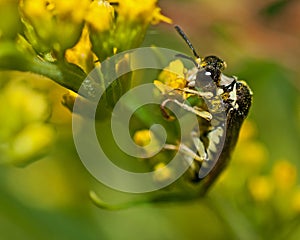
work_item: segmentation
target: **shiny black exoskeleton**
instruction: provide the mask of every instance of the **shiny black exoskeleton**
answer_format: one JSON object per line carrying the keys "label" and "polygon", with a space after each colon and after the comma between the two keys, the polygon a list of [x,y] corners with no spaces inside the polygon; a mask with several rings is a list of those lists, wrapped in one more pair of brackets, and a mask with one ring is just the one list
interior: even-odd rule
{"label": "shiny black exoskeleton", "polygon": [[226,63],[223,60],[216,56],[205,56],[201,61],[200,67],[201,66],[207,72],[209,72],[211,77],[214,81],[219,88],[220,77],[223,70],[224,71],[226,67]]}

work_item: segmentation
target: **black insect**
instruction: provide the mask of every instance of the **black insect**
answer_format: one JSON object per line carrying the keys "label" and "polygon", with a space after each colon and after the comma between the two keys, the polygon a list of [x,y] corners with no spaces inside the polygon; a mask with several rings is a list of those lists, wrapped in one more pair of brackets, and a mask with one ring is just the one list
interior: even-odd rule
{"label": "black insect", "polygon": [[232,152],[236,144],[241,126],[244,120],[248,115],[252,100],[252,92],[246,83],[237,79],[236,77],[230,77],[223,74],[226,64],[223,60],[216,56],[209,56],[202,58],[198,55],[190,41],[180,27],[176,26],[174,27],[191,49],[196,59],[183,55],[178,56],[191,60],[194,63],[195,67],[187,72],[185,77],[187,82],[185,87],[177,90],[189,94],[189,98],[198,98],[203,100],[200,106],[195,105],[193,106],[167,96],[165,101],[161,104],[161,108],[165,116],[167,115],[166,106],[169,102],[173,102],[187,111],[195,113],[199,117],[200,131],[191,131],[192,145],[186,146],[181,144],[177,146],[166,144],[165,148],[171,150],[176,150],[180,151],[185,159],[189,161],[194,160],[190,168],[190,172],[191,180],[195,182],[202,180],[204,186],[203,188],[205,192],[228,163]]}

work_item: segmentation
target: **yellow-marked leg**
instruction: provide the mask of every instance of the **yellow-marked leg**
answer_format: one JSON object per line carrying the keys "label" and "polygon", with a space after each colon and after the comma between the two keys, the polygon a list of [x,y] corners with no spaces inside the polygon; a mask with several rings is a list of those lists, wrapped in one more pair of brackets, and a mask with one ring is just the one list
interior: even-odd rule
{"label": "yellow-marked leg", "polygon": [[186,156],[188,156],[192,158],[194,160],[198,161],[202,163],[205,159],[202,157],[198,155],[191,149],[185,145],[184,144],[176,145],[169,144],[165,144],[163,149],[170,150],[178,151]]}
{"label": "yellow-marked leg", "polygon": [[176,90],[181,91],[185,93],[188,93],[196,95],[202,97],[207,98],[211,98],[213,97],[213,93],[209,92],[203,92],[195,90],[194,90],[187,88],[178,88],[174,90]]}
{"label": "yellow-marked leg", "polygon": [[165,109],[168,102],[172,102],[176,104],[181,107],[181,108],[185,110],[193,113],[200,117],[205,119],[209,121],[212,119],[212,115],[209,112],[201,110],[198,108],[192,107],[184,103],[179,102],[177,99],[167,99],[163,101],[161,105],[161,109],[163,113],[163,114],[166,118],[170,118],[170,116]]}

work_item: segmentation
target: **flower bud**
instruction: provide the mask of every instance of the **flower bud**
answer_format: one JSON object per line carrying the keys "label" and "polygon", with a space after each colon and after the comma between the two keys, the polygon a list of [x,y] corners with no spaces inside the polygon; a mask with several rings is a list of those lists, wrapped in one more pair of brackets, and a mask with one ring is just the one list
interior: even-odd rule
{"label": "flower bud", "polygon": [[17,1],[7,1],[1,0],[0,3],[0,14],[1,18],[0,25],[0,40],[5,39],[15,39],[17,35],[21,30],[21,24],[20,17],[18,11],[18,5]]}
{"label": "flower bud", "polygon": [[65,50],[74,46],[78,42],[83,26],[85,16],[89,2],[89,0],[76,1],[66,0],[49,0],[51,1],[43,0],[23,0],[20,4],[20,9],[23,15],[23,18],[26,30],[26,37],[36,50],[42,53],[50,52],[52,50],[57,54],[62,54]]}

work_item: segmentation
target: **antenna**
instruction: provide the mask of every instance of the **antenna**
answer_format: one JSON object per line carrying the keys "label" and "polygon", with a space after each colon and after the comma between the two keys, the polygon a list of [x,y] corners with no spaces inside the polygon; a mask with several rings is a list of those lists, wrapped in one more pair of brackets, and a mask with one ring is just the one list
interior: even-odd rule
{"label": "antenna", "polygon": [[175,27],[176,30],[179,34],[184,40],[188,45],[190,49],[191,49],[193,53],[196,58],[200,58],[200,57],[197,53],[195,49],[190,41],[186,35],[181,28],[177,25]]}

